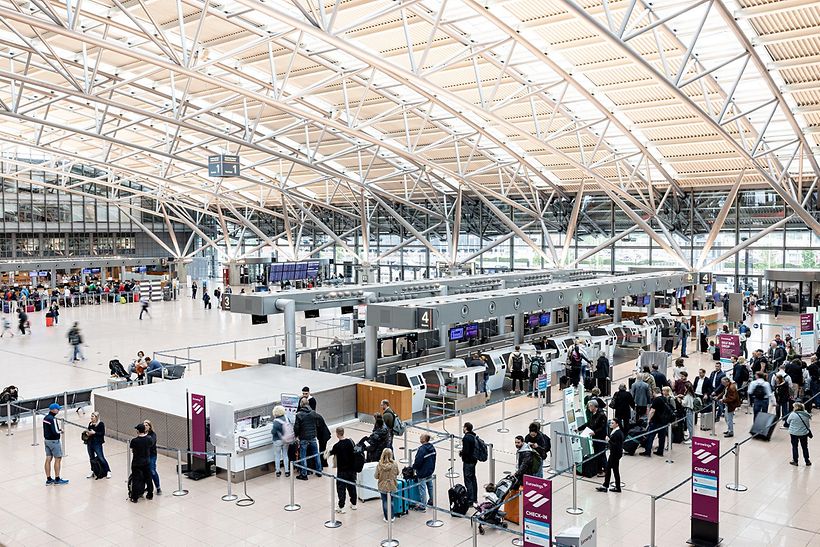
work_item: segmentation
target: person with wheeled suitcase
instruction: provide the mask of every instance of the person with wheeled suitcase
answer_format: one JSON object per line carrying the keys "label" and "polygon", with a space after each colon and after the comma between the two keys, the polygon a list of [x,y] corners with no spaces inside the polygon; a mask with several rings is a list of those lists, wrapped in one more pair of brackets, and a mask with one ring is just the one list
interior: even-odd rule
{"label": "person with wheeled suitcase", "polygon": [[[384,521],[388,522],[388,493],[395,494],[398,489],[398,478],[399,470],[394,458],[392,450],[388,448],[384,448],[375,471],[375,475],[381,497]],[[390,512],[391,520],[396,517],[392,513],[392,505]]]}
{"label": "person with wheeled suitcase", "polygon": [[90,422],[86,431],[86,445],[91,467],[91,473],[86,477],[95,479],[106,478],[111,479],[111,472],[110,467],[105,457],[102,446],[105,441],[105,424],[101,421],[99,412],[95,411],[91,413]]}
{"label": "person with wheeled suitcase", "polygon": [[749,396],[753,409],[754,419],[761,412],[767,412],[772,395],[772,390],[770,385],[766,380],[766,376],[765,372],[758,372],[754,381],[749,384],[748,391]]}
{"label": "person with wheeled suitcase", "polygon": [[136,503],[141,496],[143,491],[146,492],[146,499],[153,500],[153,484],[151,479],[150,460],[150,455],[152,444],[152,440],[147,436],[145,424],[141,423],[134,426],[137,432],[137,436],[131,439],[129,446],[132,452],[131,475],[129,479],[129,497],[131,502]]}

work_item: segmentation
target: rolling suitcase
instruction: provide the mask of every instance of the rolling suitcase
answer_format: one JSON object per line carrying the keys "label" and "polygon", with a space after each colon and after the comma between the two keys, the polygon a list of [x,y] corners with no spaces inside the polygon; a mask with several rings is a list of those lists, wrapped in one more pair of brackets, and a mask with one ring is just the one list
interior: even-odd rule
{"label": "rolling suitcase", "polygon": [[357,474],[357,495],[360,501],[365,501],[375,499],[380,497],[377,481],[375,478],[375,471],[378,465],[378,462],[369,462],[364,464],[364,466],[361,472]]}
{"label": "rolling suitcase", "polygon": [[456,484],[448,490],[448,496],[450,507],[450,511],[455,514],[465,515],[470,506],[466,487],[460,484]]}
{"label": "rolling suitcase", "polygon": [[54,320],[53,316],[47,315],[45,319],[46,328],[47,327],[52,327],[54,322]]}
{"label": "rolling suitcase", "polygon": [[699,427],[701,431],[711,431],[714,427],[714,417],[715,419],[714,411],[710,409],[710,410],[699,414],[700,418],[700,423]]}
{"label": "rolling suitcase", "polygon": [[411,503],[409,497],[411,493],[411,490],[418,490],[415,486],[414,482],[402,479],[397,479],[397,491],[392,497],[392,515],[395,517],[399,517],[408,513]]}
{"label": "rolling suitcase", "polygon": [[759,412],[755,418],[750,433],[754,438],[769,441],[770,441],[773,433],[776,427],[777,421],[774,415],[766,412]]}
{"label": "rolling suitcase", "polygon": [[107,474],[104,469],[102,462],[96,455],[90,461],[90,466],[93,473],[94,473],[95,479],[99,479],[106,478]]}
{"label": "rolling suitcase", "polygon": [[627,438],[624,442],[623,446],[624,452],[630,455],[634,455],[643,439],[643,437],[637,437],[646,431],[644,427],[638,426],[633,426],[628,432]]}

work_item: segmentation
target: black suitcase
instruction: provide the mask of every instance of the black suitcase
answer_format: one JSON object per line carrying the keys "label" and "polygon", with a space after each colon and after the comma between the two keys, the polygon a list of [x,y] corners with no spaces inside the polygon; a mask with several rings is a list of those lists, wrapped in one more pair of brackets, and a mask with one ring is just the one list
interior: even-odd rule
{"label": "black suitcase", "polygon": [[627,437],[623,445],[624,452],[629,455],[634,455],[640,445],[643,441],[644,437],[634,438],[646,432],[645,428],[640,426],[634,426],[629,431]]}
{"label": "black suitcase", "polygon": [[470,506],[466,487],[460,484],[456,484],[448,490],[448,495],[450,506],[450,512],[461,515],[465,515]]}
{"label": "black suitcase", "polygon": [[104,469],[102,462],[99,457],[95,456],[90,460],[90,466],[93,473],[94,473],[95,479],[101,479],[106,477],[107,473]]}
{"label": "black suitcase", "polygon": [[128,496],[130,500],[137,501],[144,494],[145,488],[145,481],[142,475],[139,471],[132,470],[132,471],[128,479]]}
{"label": "black suitcase", "polygon": [[685,427],[683,422],[677,422],[672,427],[672,442],[679,444],[684,442],[685,438],[684,431],[685,433]]}
{"label": "black suitcase", "polygon": [[777,421],[774,415],[766,412],[759,412],[755,418],[750,433],[754,438],[764,440],[769,442],[776,427]]}
{"label": "black suitcase", "polygon": [[673,352],[674,342],[673,344],[673,339],[669,338],[664,341],[664,351],[668,353],[672,353]]}

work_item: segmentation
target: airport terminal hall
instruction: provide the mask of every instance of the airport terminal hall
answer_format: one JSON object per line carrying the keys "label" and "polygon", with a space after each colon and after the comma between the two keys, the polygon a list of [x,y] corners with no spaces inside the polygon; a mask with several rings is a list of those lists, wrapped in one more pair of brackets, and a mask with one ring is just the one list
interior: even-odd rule
{"label": "airport terminal hall", "polygon": [[0,0],[0,547],[196,546],[335,547],[820,547],[820,297],[820,0]]}

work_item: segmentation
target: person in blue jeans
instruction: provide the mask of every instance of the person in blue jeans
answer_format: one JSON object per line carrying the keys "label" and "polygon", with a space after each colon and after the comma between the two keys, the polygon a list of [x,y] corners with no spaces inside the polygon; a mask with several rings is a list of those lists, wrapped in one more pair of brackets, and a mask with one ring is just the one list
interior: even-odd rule
{"label": "person in blue jeans", "polygon": [[395,495],[398,489],[397,479],[398,479],[399,470],[394,458],[392,450],[386,447],[382,453],[375,471],[374,476],[377,481],[381,498],[384,520],[386,523],[389,515],[393,521],[396,516],[392,514],[392,510],[388,511],[388,493]]}
{"label": "person in blue jeans", "polygon": [[464,477],[465,487],[467,491],[468,501],[472,504],[477,503],[477,485],[476,470],[477,460],[475,456],[476,444],[476,435],[473,431],[473,424],[467,421],[463,426],[462,448],[459,454],[462,460],[463,465],[462,469]]}
{"label": "person in blue jeans", "polygon": [[[111,472],[110,467],[104,455],[102,446],[104,442],[105,432],[105,423],[101,421],[99,412],[95,411],[91,415],[89,424],[87,429],[88,433],[88,440],[86,445],[88,454],[91,461],[95,456],[99,459],[107,478],[111,479]],[[87,478],[96,478],[93,469]]]}
{"label": "person in blue jeans", "polygon": [[317,436],[319,424],[319,416],[310,406],[308,398],[302,397],[299,402],[299,406],[294,425],[294,434],[299,440],[299,462],[294,462],[294,466],[300,468],[296,479],[303,480],[308,480],[308,473],[309,461],[313,461],[313,468],[318,476],[321,476],[322,468],[321,459],[319,455],[319,444]]}
{"label": "person in blue jeans", "polygon": [[152,444],[149,455],[149,465],[151,477],[156,490],[156,494],[160,495],[162,492],[160,486],[160,481],[157,469],[157,459],[158,455],[157,448],[157,436],[150,421],[146,419],[143,423],[146,429],[146,434],[151,440]]}
{"label": "person in blue jeans", "polygon": [[435,471],[436,461],[436,450],[434,445],[430,442],[431,438],[429,434],[425,433],[420,436],[420,445],[417,451],[412,467],[416,473],[418,484],[418,489],[419,507],[424,510],[425,505],[433,505],[434,497],[434,485],[432,477]]}

